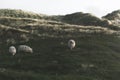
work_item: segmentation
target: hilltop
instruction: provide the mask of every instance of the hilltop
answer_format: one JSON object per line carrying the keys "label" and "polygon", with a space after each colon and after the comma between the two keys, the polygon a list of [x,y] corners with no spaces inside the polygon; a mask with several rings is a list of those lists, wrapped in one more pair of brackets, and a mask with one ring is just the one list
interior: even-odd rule
{"label": "hilltop", "polygon": [[33,18],[37,19],[35,18],[40,19],[42,18],[46,15],[34,13],[29,11],[30,12],[21,10],[9,9],[0,9],[0,16],[3,17],[9,17],[22,18]]}
{"label": "hilltop", "polygon": [[[3,80],[119,80],[120,78],[119,76],[120,72],[120,49],[119,26],[115,26],[111,24],[103,24],[99,25],[98,22],[105,21],[103,20],[98,18],[88,13],[82,13],[80,12],[72,14],[57,16],[53,16],[41,14],[32,13],[32,14],[28,12],[20,10],[11,10],[7,9],[7,10],[2,9],[1,11],[0,9],[0,62],[0,79]],[[17,49],[19,44],[24,44],[28,45],[32,47],[34,52],[33,54],[19,53],[18,53],[14,56],[10,55],[8,51],[9,46],[14,45]],[[76,42],[76,46],[71,52],[67,46],[67,41],[70,39],[74,39]],[[38,15],[41,17],[36,17],[32,15]],[[25,16],[28,15],[29,13],[29,16]],[[108,20],[107,18],[106,21]]]}
{"label": "hilltop", "polygon": [[119,19],[120,21],[120,10],[115,10],[117,11],[114,11],[110,13],[109,13],[106,15],[102,17],[110,20],[114,20]]}
{"label": "hilltop", "polygon": [[102,17],[102,18],[110,20],[112,23],[113,24],[119,26],[120,26],[120,10],[115,10],[117,11],[112,11],[114,12],[109,13],[106,15]]}

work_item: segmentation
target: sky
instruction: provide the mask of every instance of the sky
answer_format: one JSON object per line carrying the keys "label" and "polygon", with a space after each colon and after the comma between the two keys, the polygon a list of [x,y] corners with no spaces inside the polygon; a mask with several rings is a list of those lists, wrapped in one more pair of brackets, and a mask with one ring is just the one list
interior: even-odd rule
{"label": "sky", "polygon": [[106,15],[108,13],[112,12],[112,11],[120,9],[120,0],[0,0],[0,9],[19,9],[27,11],[31,11],[33,12],[45,14],[50,15],[61,15],[70,14],[75,12],[79,12],[92,13],[92,14],[97,16],[100,17]]}

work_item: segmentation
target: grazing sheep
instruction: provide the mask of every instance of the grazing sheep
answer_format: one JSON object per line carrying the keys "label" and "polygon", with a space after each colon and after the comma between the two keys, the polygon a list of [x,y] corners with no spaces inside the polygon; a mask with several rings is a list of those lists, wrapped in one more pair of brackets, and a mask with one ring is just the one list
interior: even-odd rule
{"label": "grazing sheep", "polygon": [[16,53],[16,48],[14,46],[10,46],[9,49],[9,53],[11,53],[13,55],[17,54]]}
{"label": "grazing sheep", "polygon": [[68,47],[72,50],[75,46],[75,41],[71,39],[71,40],[68,41]]}
{"label": "grazing sheep", "polygon": [[21,45],[18,47],[18,51],[21,52],[33,53],[33,52],[32,48],[26,45]]}

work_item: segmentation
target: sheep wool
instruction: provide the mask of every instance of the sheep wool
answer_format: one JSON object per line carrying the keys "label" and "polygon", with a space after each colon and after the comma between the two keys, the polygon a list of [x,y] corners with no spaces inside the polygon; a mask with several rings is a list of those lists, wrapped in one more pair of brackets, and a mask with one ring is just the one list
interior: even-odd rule
{"label": "sheep wool", "polygon": [[75,46],[76,45],[75,40],[71,39],[68,41],[68,47],[72,50]]}
{"label": "sheep wool", "polygon": [[18,51],[21,52],[33,53],[33,52],[32,48],[26,45],[21,45],[18,47]]}
{"label": "sheep wool", "polygon": [[9,49],[9,53],[11,53],[13,55],[17,54],[16,53],[16,48],[14,46],[10,46]]}

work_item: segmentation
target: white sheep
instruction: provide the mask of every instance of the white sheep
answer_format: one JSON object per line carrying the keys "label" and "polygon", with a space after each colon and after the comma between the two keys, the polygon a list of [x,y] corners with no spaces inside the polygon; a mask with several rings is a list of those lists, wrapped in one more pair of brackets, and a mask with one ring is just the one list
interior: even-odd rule
{"label": "white sheep", "polygon": [[26,45],[21,45],[18,47],[18,51],[21,52],[33,53],[33,52],[32,48]]}
{"label": "white sheep", "polygon": [[74,40],[70,39],[68,42],[68,47],[72,50],[75,46],[76,44]]}
{"label": "white sheep", "polygon": [[14,46],[10,46],[9,49],[9,53],[11,53],[13,55],[17,54],[16,53],[16,48]]}

